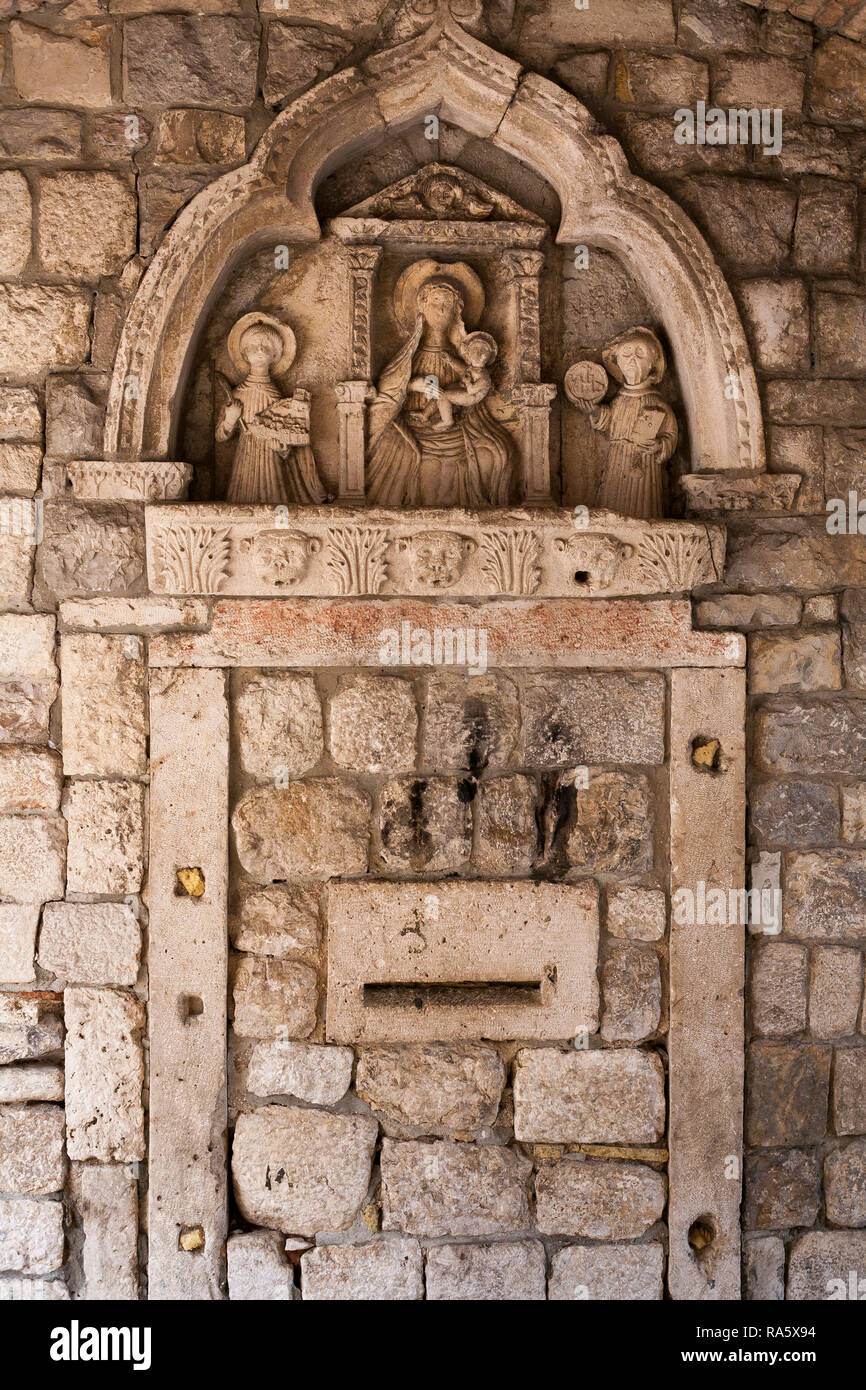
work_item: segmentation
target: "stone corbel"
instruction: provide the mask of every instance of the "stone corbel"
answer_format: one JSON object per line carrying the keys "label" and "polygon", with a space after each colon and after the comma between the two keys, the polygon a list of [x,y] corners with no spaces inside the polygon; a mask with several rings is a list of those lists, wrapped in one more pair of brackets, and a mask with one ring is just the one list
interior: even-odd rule
{"label": "stone corbel", "polygon": [[503,253],[506,272],[514,287],[516,319],[516,371],[510,397],[521,415],[521,448],[524,478],[524,500],[531,505],[551,504],[549,450],[549,423],[550,405],[556,394],[556,387],[540,382],[539,278],[544,261],[543,252],[536,250],[515,249]]}
{"label": "stone corbel", "polygon": [[368,380],[350,380],[336,383],[334,387],[337,402],[339,449],[338,501],[347,504],[363,504],[365,500],[365,420],[366,404],[375,396],[375,389]]}

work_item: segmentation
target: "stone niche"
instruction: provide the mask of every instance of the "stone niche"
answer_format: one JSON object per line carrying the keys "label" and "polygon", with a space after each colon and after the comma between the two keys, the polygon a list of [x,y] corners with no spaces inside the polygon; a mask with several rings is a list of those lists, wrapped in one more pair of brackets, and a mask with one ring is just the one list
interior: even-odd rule
{"label": "stone niche", "polygon": [[[110,390],[103,461],[70,469],[77,494],[146,498],[147,572],[152,594],[208,597],[207,623],[150,640],[150,1296],[220,1298],[229,1184],[256,1238],[350,1229],[367,1202],[381,1123],[382,1226],[411,1240],[479,1234],[629,1240],[654,1297],[738,1297],[740,1187],[725,1166],[742,1151],[742,933],[672,919],[677,888],[740,888],[744,880],[744,639],[692,630],[689,592],[723,572],[725,527],[704,521],[767,488],[758,395],[742,329],[725,282],[696,229],[663,193],[633,177],[618,147],[574,98],[469,35],[442,0],[419,35],[319,84],[280,113],[246,166],[221,178],[181,212],[143,280],[127,317]],[[394,142],[418,149],[429,113],[476,140],[474,169],[436,157],[394,177]],[[476,1101],[430,1109],[455,1077]],[[514,1116],[502,1099],[506,1068],[512,1068]],[[526,1182],[535,1165],[536,1213],[531,1217]],[[577,251],[588,245],[592,270],[584,282]],[[234,1125],[230,1158],[220,1136]]]}

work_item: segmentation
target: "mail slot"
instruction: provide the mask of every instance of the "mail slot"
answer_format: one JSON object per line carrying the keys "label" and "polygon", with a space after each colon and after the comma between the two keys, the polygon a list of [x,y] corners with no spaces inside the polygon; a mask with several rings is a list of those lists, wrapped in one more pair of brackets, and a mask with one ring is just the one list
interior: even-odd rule
{"label": "mail slot", "polygon": [[598,1028],[598,892],[595,883],[566,884],[517,882],[335,882],[328,889],[328,963],[327,1036],[336,1042],[423,1041],[462,1039],[566,1039]]}

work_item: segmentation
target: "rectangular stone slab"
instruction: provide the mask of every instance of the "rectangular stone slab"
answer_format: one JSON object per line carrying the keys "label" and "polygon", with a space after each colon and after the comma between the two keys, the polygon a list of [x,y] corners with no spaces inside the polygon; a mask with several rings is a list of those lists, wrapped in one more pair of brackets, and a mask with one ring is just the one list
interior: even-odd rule
{"label": "rectangular stone slab", "polygon": [[328,891],[328,959],[327,1038],[340,1042],[421,1041],[461,1039],[565,1039],[598,1028],[598,891],[594,881],[576,884],[451,882],[352,882],[331,884]]}

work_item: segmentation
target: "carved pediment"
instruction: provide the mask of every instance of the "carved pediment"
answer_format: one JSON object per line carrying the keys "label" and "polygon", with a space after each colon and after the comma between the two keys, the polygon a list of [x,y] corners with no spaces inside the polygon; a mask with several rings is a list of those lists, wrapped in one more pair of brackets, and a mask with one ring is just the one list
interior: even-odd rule
{"label": "carved pediment", "polygon": [[363,219],[429,221],[500,221],[521,222],[544,227],[543,219],[527,210],[511,198],[495,190],[478,178],[459,168],[439,163],[432,163],[383,189],[343,213],[342,217]]}

